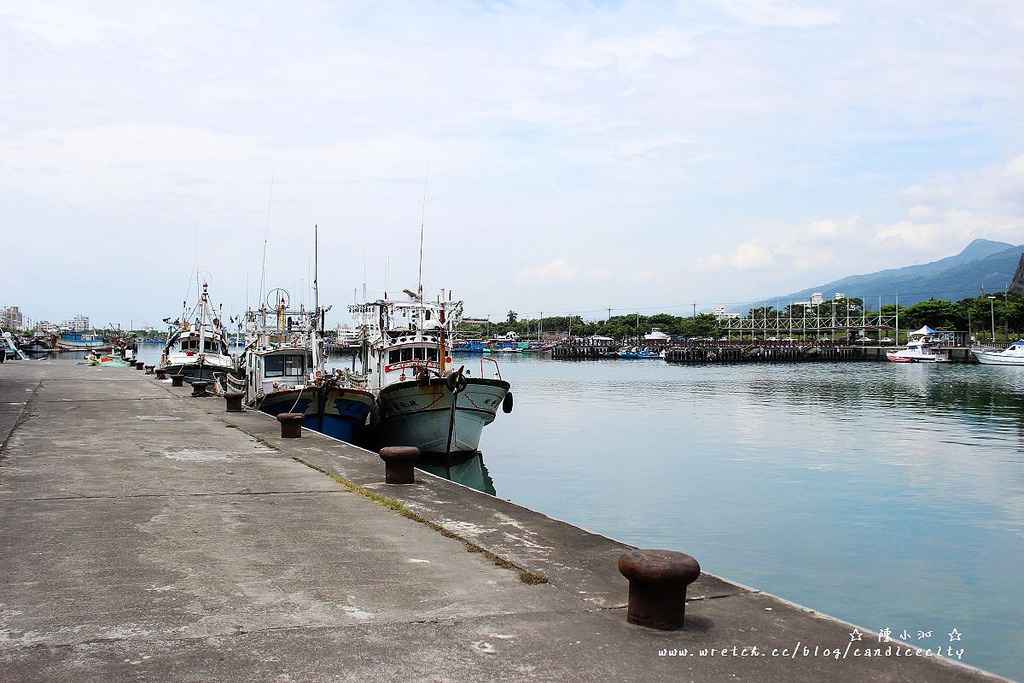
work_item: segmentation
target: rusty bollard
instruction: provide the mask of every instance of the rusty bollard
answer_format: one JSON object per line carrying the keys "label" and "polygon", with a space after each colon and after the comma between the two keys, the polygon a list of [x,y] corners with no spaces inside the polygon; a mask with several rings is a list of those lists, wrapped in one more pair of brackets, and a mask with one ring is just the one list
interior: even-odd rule
{"label": "rusty bollard", "polygon": [[192,397],[204,397],[209,395],[207,392],[207,381],[198,380],[190,383],[193,390]]}
{"label": "rusty bollard", "polygon": [[226,392],[224,395],[226,402],[226,412],[243,412],[242,404],[243,392]]}
{"label": "rusty bollard", "polygon": [[145,374],[153,374],[155,366],[151,365],[145,365]]}
{"label": "rusty bollard", "polygon": [[683,553],[667,550],[634,550],[624,553],[618,560],[619,571],[629,580],[629,592],[627,614],[627,621],[645,627],[663,630],[677,630],[684,627],[686,589],[700,574],[700,566],[696,559]]}
{"label": "rusty bollard", "polygon": [[379,454],[385,463],[385,483],[392,484],[415,484],[414,464],[419,455],[419,448],[407,446],[394,446],[381,449]]}
{"label": "rusty bollard", "polygon": [[138,370],[143,370],[145,365],[144,361],[136,361],[135,364],[135,369]]}
{"label": "rusty bollard", "polygon": [[302,413],[282,413],[277,415],[277,419],[281,424],[281,438],[300,438],[302,430],[302,423],[304,416]]}
{"label": "rusty bollard", "polygon": [[171,375],[172,383],[172,387],[183,387],[184,381],[184,374],[175,374]]}
{"label": "rusty bollard", "polygon": [[167,372],[165,368],[155,368],[155,374],[157,379],[162,381],[162,380],[166,379]]}

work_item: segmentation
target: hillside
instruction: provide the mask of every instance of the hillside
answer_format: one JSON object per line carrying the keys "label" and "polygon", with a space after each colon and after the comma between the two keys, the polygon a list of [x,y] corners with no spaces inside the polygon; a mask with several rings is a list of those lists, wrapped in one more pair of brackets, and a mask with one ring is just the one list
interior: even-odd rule
{"label": "hillside", "polygon": [[771,298],[765,300],[792,301],[809,300],[813,292],[821,292],[825,299],[831,299],[838,290],[848,297],[861,297],[869,307],[877,307],[880,296],[883,304],[895,303],[895,297],[899,296],[899,304],[908,306],[931,298],[952,301],[977,296],[982,292],[1001,292],[1009,286],[1020,261],[1024,246],[1014,246],[1007,243],[976,239],[957,255],[929,263],[879,271],[875,273],[851,276],[803,290]]}

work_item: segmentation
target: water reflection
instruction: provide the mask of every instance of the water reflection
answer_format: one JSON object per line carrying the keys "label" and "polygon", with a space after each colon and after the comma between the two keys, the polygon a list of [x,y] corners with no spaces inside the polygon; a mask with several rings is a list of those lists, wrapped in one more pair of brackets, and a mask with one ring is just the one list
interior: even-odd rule
{"label": "water reflection", "polygon": [[494,496],[496,492],[493,481],[483,460],[482,454],[478,452],[468,458],[461,456],[451,462],[446,463],[443,457],[435,457],[427,459],[422,458],[417,462],[416,467],[435,475],[488,494]]}
{"label": "water reflection", "polygon": [[1013,646],[1024,638],[1020,609],[1024,592],[1014,570],[1024,561],[1024,373],[1018,368],[954,365],[905,367],[884,363],[692,366],[603,361],[570,363],[519,359],[502,363],[502,372],[516,390],[516,410],[495,420],[485,433],[489,462],[505,498],[636,545],[675,548],[696,556],[706,569],[866,626],[971,631],[967,662],[1005,674],[1024,670],[1024,654]]}

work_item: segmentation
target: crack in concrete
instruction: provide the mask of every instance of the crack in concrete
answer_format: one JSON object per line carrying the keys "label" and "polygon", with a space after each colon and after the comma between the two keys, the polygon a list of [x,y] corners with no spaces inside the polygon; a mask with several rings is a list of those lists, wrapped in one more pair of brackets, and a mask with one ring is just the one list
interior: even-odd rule
{"label": "crack in concrete", "polygon": [[39,390],[43,385],[43,381],[40,380],[28,398],[24,403],[20,412],[11,429],[0,444],[0,462],[4,459],[8,451],[8,444],[11,438],[21,425],[27,420],[30,413],[29,408],[34,402],[35,397]]}

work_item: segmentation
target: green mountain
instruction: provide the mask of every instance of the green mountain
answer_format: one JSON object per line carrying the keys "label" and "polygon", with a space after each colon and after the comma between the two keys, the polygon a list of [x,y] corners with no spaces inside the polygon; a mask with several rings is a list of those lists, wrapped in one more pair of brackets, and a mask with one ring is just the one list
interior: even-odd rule
{"label": "green mountain", "polygon": [[850,276],[818,286],[766,300],[784,302],[808,300],[814,292],[821,292],[825,299],[831,299],[837,291],[849,297],[861,297],[869,308],[876,308],[880,296],[882,304],[893,304],[898,296],[901,306],[909,306],[924,300],[933,299],[954,301],[977,296],[982,292],[1002,292],[1010,286],[1024,249],[1024,245],[1016,246],[1007,243],[976,239],[959,254],[930,263],[880,271],[868,274]]}

